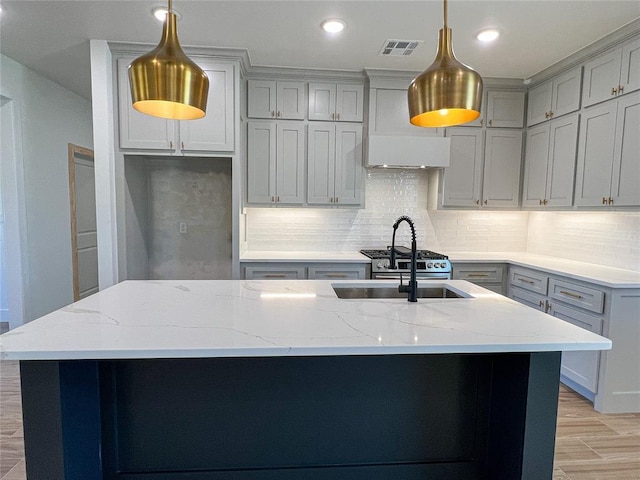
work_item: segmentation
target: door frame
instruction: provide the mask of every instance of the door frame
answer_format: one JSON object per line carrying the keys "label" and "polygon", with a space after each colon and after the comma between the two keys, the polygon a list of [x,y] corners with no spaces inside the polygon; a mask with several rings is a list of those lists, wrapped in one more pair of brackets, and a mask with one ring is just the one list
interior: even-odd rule
{"label": "door frame", "polygon": [[90,149],[69,143],[68,146],[68,164],[69,186],[70,210],[71,237],[72,257],[73,296],[74,302],[80,300],[79,277],[78,246],[77,235],[77,226],[76,209],[77,211],[76,196],[75,167],[75,159],[79,156],[90,158],[95,164],[94,151]]}
{"label": "door frame", "polygon": [[3,196],[2,207],[4,211],[5,239],[8,251],[13,253],[6,258],[7,287],[10,293],[8,297],[9,311],[9,329],[15,329],[26,322],[26,307],[25,296],[28,283],[28,272],[26,258],[27,248],[26,209],[22,140],[21,117],[22,107],[20,101],[13,95],[4,89],[0,93],[0,107],[3,111],[2,116],[8,116],[7,123],[11,129],[10,154],[7,159],[4,155],[0,166],[2,183],[0,191]]}

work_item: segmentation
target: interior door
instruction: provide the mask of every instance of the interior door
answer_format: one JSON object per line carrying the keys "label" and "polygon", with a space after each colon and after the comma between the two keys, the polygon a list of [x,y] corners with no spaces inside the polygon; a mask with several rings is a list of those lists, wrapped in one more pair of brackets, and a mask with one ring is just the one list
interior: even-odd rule
{"label": "interior door", "polygon": [[92,150],[74,145],[69,143],[69,182],[71,217],[73,284],[74,302],[98,291],[98,263],[96,213],[94,156]]}

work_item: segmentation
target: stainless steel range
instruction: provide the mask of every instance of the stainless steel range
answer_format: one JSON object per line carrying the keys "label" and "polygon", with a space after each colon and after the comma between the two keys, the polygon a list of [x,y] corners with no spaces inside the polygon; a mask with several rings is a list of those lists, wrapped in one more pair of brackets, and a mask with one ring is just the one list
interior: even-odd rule
{"label": "stainless steel range", "polygon": [[[401,275],[403,279],[408,279],[410,274],[411,260],[411,249],[404,247],[395,247],[396,255],[396,269],[389,269],[390,247],[386,249],[364,249],[359,252],[370,258],[372,262],[371,269],[371,279],[400,279]],[[451,278],[451,265],[447,256],[427,250],[417,250],[417,267],[416,274],[418,280],[425,280],[429,279],[444,280]]]}

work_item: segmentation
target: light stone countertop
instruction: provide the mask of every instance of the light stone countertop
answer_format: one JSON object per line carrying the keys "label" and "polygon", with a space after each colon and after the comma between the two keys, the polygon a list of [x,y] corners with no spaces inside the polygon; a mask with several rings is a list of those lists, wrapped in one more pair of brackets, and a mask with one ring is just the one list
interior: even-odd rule
{"label": "light stone countertop", "polygon": [[[611,288],[640,288],[640,271],[617,268],[547,256],[518,252],[452,252],[447,254],[451,263],[471,263],[494,262],[509,263],[515,265],[542,270],[548,273],[558,274],[578,280],[594,283]],[[289,252],[263,251],[250,251],[241,256],[240,262],[308,262],[369,263],[369,259],[358,252],[317,252],[293,251]]]}
{"label": "light stone countertop", "polygon": [[421,299],[415,304],[403,299],[379,299],[350,300],[338,299],[331,285],[338,284],[379,286],[398,283],[375,280],[355,281],[254,281],[212,280],[208,281],[125,281],[0,336],[0,359],[24,360],[229,357],[411,354],[521,352],[611,349],[611,341],[465,281],[425,282],[429,286],[445,286],[470,298],[438,299]]}

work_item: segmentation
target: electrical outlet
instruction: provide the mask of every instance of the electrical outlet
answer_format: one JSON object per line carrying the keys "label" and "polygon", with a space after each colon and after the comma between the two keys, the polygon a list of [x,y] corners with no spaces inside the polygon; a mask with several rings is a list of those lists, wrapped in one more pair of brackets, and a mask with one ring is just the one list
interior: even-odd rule
{"label": "electrical outlet", "polygon": [[182,234],[186,234],[187,232],[187,223],[185,222],[180,222],[179,225],[179,232]]}

